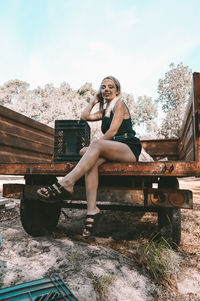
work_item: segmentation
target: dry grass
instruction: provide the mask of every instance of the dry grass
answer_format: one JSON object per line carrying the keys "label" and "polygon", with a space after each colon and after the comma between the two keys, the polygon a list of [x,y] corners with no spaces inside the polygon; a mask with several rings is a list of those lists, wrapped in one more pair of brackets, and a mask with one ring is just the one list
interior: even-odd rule
{"label": "dry grass", "polygon": [[[192,286],[191,278],[194,272],[200,275],[200,179],[180,179],[180,188],[193,190],[194,210],[182,210],[182,237],[180,247],[175,252],[170,248],[164,240],[158,241],[150,239],[152,234],[157,230],[157,215],[153,213],[140,214],[108,211],[104,213],[104,217],[97,230],[95,238],[86,242],[89,245],[93,245],[115,250],[131,260],[134,267],[136,266],[142,273],[151,275],[152,281],[156,283],[159,293],[154,299],[159,301],[172,300],[180,301],[193,300],[200,300],[200,295],[194,291],[182,293],[175,284],[183,279],[187,279],[187,284]],[[82,228],[85,219],[84,212],[75,213],[73,211],[67,211],[67,215],[62,215],[58,230],[51,238],[61,242],[65,239],[82,243],[80,235]],[[106,300],[106,294],[112,284],[113,279],[111,274],[106,274],[101,277],[94,277],[93,287],[102,295],[102,300]],[[0,211],[0,218],[7,228],[19,223],[18,211],[14,209],[10,211]],[[78,253],[72,253],[70,259],[73,272],[80,271],[81,267],[81,261]],[[20,239],[17,242],[20,247]]]}
{"label": "dry grass", "polygon": [[154,235],[153,237],[144,244],[140,244],[137,250],[136,257],[140,266],[147,271],[154,281],[159,284],[164,283],[176,283],[177,275],[179,266],[179,262],[175,252],[173,250],[168,242],[162,237],[158,237],[158,235]]}

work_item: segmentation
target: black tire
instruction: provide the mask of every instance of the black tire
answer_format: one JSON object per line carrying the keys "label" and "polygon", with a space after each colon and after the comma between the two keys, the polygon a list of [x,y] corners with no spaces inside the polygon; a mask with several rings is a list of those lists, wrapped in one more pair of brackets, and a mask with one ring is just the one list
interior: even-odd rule
{"label": "black tire", "polygon": [[164,238],[168,241],[173,248],[177,248],[180,244],[181,238],[181,213],[180,209],[174,208],[167,208],[159,211],[158,212],[158,223],[159,231]]}
{"label": "black tire", "polygon": [[60,216],[61,210],[61,206],[58,204],[51,204],[43,203],[38,200],[34,200],[22,199],[20,205],[20,216],[22,225],[25,231],[32,236],[36,237],[37,236],[46,235],[52,233],[55,229],[57,225]]}
{"label": "black tire", "polygon": [[[159,231],[164,238],[168,241],[173,248],[177,248],[180,244],[181,238],[181,210],[178,208],[163,208],[158,211],[158,227]],[[159,189],[160,188],[166,188],[177,189],[179,188],[179,184],[177,179],[173,177],[169,177],[167,178],[161,178],[158,184]]]}

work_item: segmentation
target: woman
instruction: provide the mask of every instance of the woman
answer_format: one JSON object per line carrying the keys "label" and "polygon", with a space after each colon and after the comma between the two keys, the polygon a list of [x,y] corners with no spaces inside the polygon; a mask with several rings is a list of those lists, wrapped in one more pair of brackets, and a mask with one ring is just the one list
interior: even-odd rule
{"label": "woman", "polygon": [[[83,232],[83,237],[89,237],[92,233],[94,227],[97,221],[102,215],[102,213],[96,205],[97,192],[98,186],[98,167],[107,160],[126,162],[133,162],[137,161],[141,151],[141,144],[139,139],[135,137],[135,133],[132,128],[131,117],[128,109],[121,97],[121,89],[119,81],[116,78],[109,76],[103,79],[98,92],[87,106],[81,115],[81,120],[92,121],[102,120],[102,124],[101,128],[104,135],[99,139],[94,139],[88,147],[81,150],[82,157],[73,170],[68,174],[56,183],[52,185],[38,189],[37,194],[40,200],[51,203],[63,200],[73,193],[74,184],[85,174],[86,193],[87,199],[87,212],[86,223]],[[99,102],[99,110],[95,113],[91,113],[92,109]]]}

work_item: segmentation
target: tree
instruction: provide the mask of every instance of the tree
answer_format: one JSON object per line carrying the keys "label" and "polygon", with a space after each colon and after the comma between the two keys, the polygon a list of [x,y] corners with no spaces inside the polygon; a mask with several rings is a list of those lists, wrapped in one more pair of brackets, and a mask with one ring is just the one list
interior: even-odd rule
{"label": "tree", "polygon": [[[5,105],[9,108],[45,124],[54,127],[54,123],[56,119],[79,119],[82,111],[96,92],[92,87],[92,83],[86,83],[77,90],[73,90],[68,83],[64,82],[57,88],[52,84],[46,84],[44,88],[38,87],[32,90],[27,88],[30,86],[25,82],[17,80],[13,81],[9,81],[0,87],[0,96],[1,104]],[[133,96],[129,94],[123,93],[123,98],[129,107],[132,119],[134,125],[141,125],[150,132],[151,127],[155,129],[155,126],[151,126],[151,123],[157,115],[157,111],[150,97],[144,96],[139,96],[136,102]],[[101,135],[100,126],[101,122],[90,123],[92,136],[98,137]],[[94,110],[98,109],[98,103],[94,109]],[[138,132],[140,135],[140,126]]]}
{"label": "tree", "polygon": [[86,94],[90,96],[92,95],[94,96],[96,92],[92,87],[92,84],[87,82],[79,88],[77,92],[78,94],[82,96]]}
{"label": "tree", "polygon": [[13,103],[22,97],[22,95],[26,94],[28,90],[29,86],[30,85],[26,82],[17,79],[15,80],[11,80],[6,82],[1,86],[0,87],[0,104],[2,105],[6,104]]}
{"label": "tree", "polygon": [[158,92],[159,96],[156,102],[161,104],[163,110],[166,114],[164,119],[158,132],[158,135],[162,135],[166,138],[175,137],[179,137],[181,127],[187,102],[188,102],[191,91],[192,83],[192,70],[187,66],[185,66],[181,63],[176,66],[173,62],[169,65],[170,69],[167,73],[166,71],[164,78],[159,79],[158,86]]}
{"label": "tree", "polygon": [[137,119],[136,123],[138,124],[150,122],[148,121],[155,119],[157,116],[157,109],[154,104],[151,97],[145,95],[143,96],[139,96],[137,100],[135,113],[134,116],[136,117],[137,114]]}
{"label": "tree", "polygon": [[157,129],[155,119],[157,116],[157,109],[155,105],[152,100],[152,98],[145,95],[143,96],[139,96],[136,101],[134,99],[132,95],[128,94],[124,94],[124,99],[130,110],[131,115],[133,124],[137,131],[137,134],[142,135],[144,135],[144,132],[151,134],[155,137],[155,129]]}

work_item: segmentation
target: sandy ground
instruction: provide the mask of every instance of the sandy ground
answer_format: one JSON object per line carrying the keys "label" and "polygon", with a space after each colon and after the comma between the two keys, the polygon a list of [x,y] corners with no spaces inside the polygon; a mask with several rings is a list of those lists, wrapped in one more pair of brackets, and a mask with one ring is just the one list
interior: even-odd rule
{"label": "sandy ground", "polygon": [[[167,286],[160,283],[155,283],[145,269],[139,265],[135,255],[141,243],[147,240],[157,228],[157,219],[156,214],[149,213],[141,214],[105,211],[104,216],[97,228],[95,238],[86,241],[82,239],[81,234],[85,216],[85,210],[65,210],[61,215],[57,229],[52,235],[34,238],[27,234],[21,226],[19,211],[19,200],[15,200],[15,208],[8,210],[0,209],[0,236],[2,240],[0,250],[0,287],[5,287],[55,274],[59,274],[77,298],[81,301],[109,300],[114,301],[177,300],[200,300],[200,193],[200,180],[194,178],[180,179],[180,188],[193,190],[194,210],[182,210],[182,238],[180,247],[175,253],[178,259],[179,268],[177,278],[172,284]],[[1,178],[1,184],[9,179]],[[22,179],[13,179],[16,183]]]}

